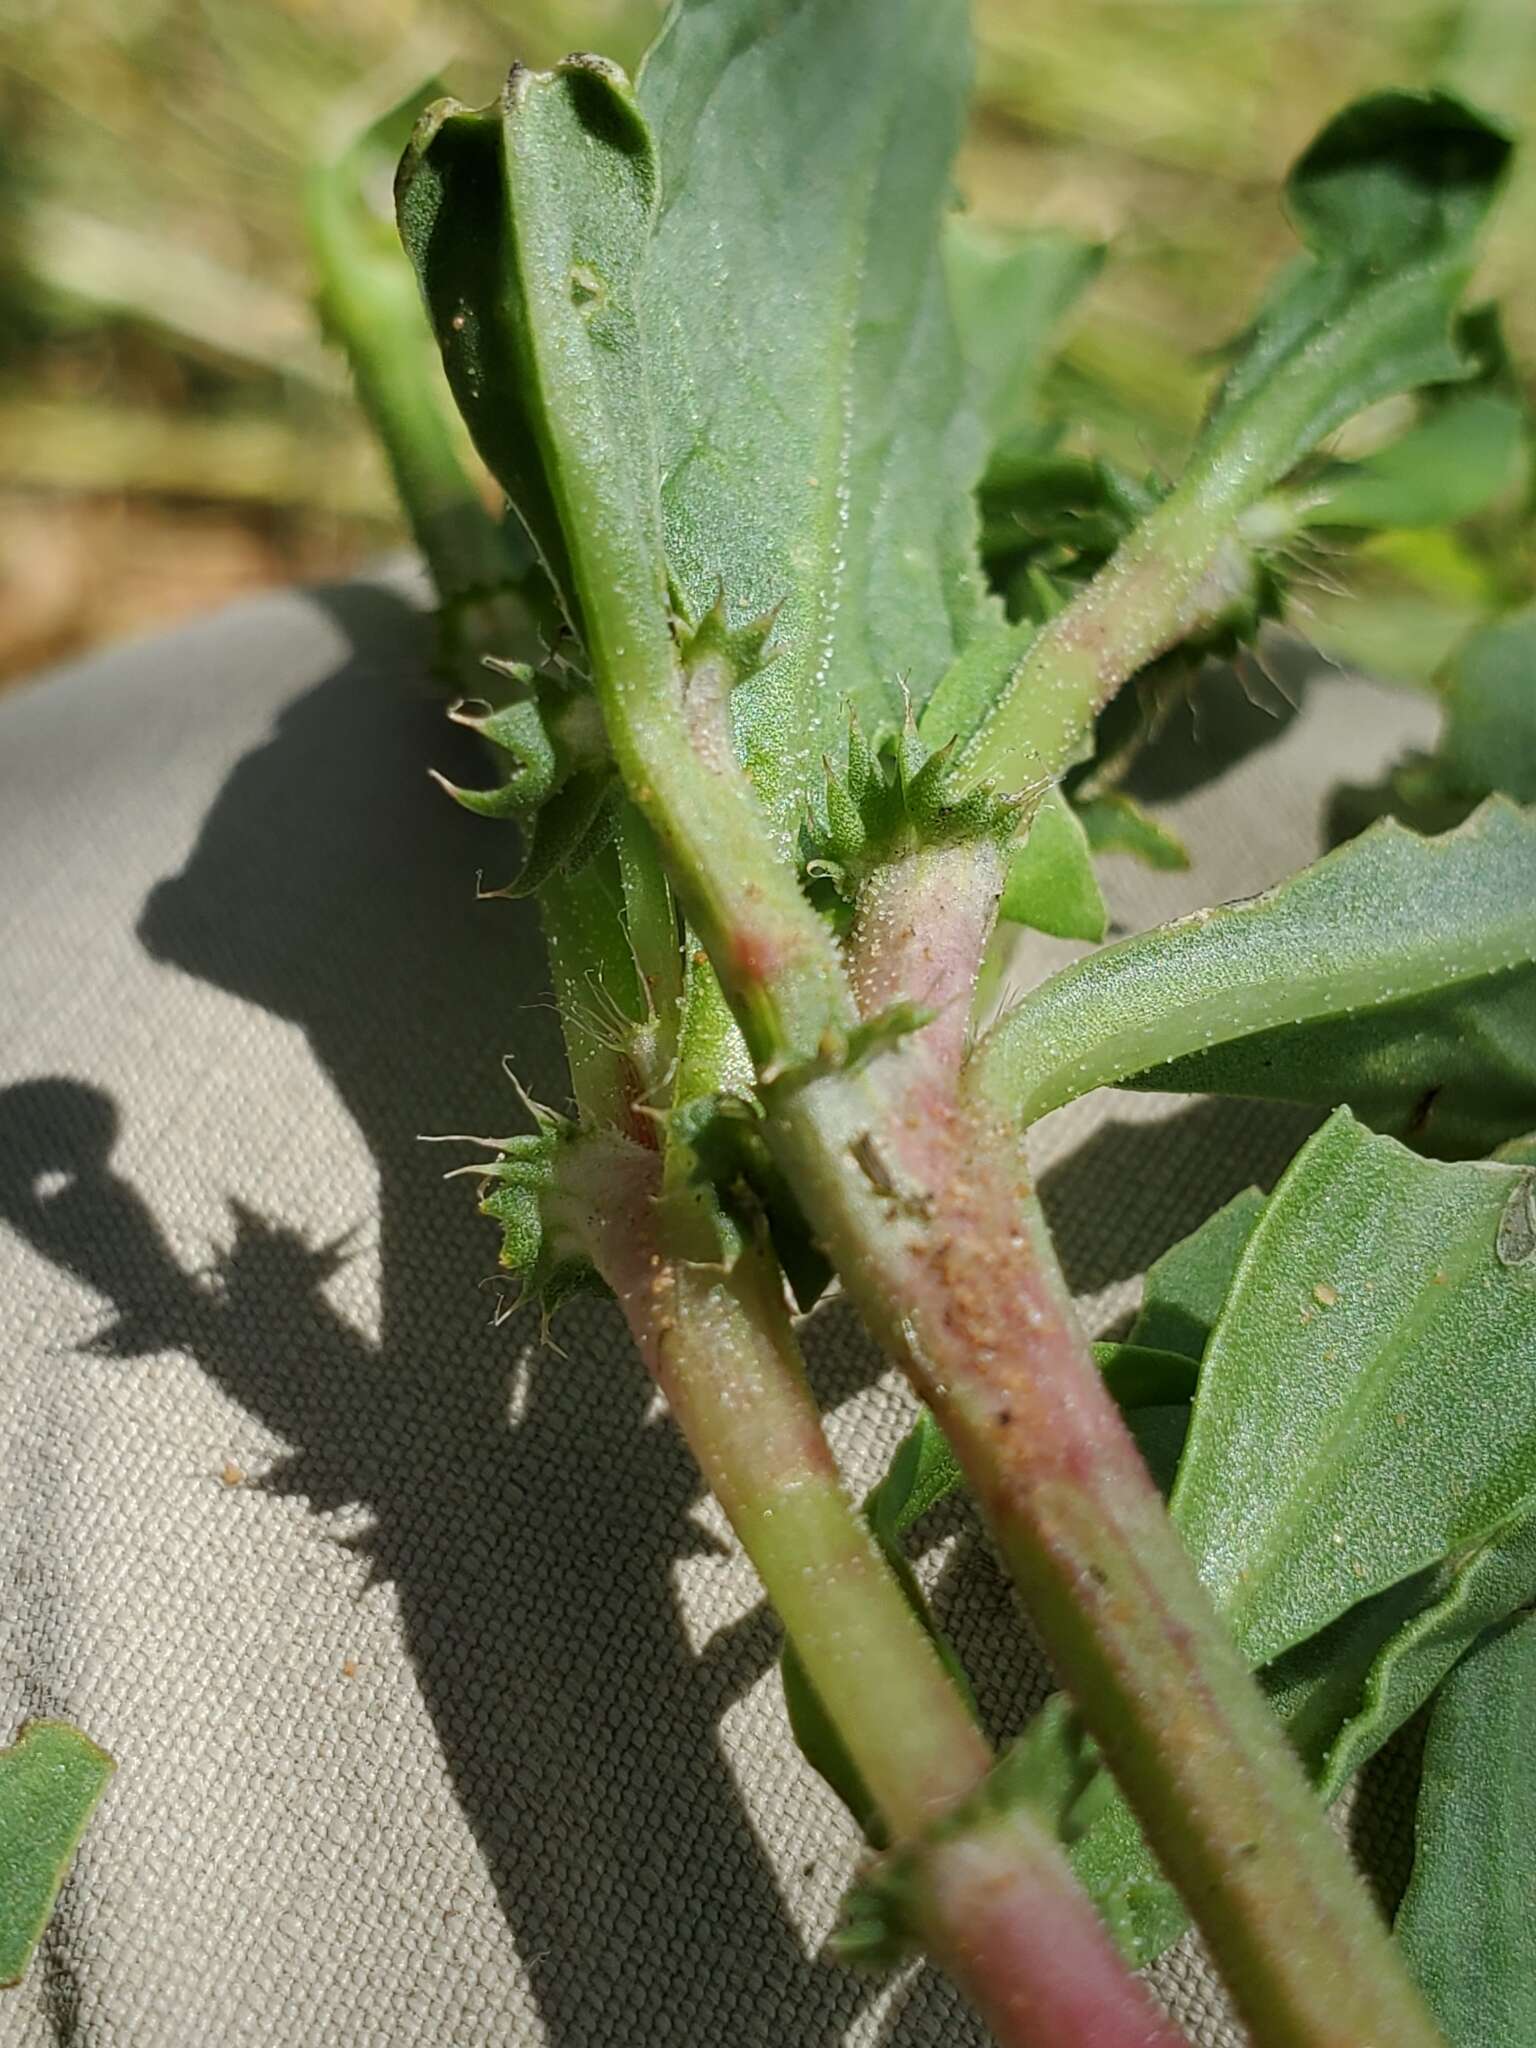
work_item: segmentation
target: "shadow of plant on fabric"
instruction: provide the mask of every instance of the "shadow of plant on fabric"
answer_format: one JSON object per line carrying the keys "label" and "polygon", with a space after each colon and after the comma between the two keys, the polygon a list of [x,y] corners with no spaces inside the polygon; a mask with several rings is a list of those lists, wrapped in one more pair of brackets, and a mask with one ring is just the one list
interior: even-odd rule
{"label": "shadow of plant on fabric", "polygon": [[[328,1303],[324,1288],[349,1246],[310,1244],[290,1226],[239,1207],[211,1285],[179,1263],[157,1220],[152,1196],[113,1170],[121,1112],[103,1091],[64,1077],[28,1081],[0,1095],[0,1218],[109,1301],[114,1317],[92,1348],[121,1361],[178,1348],[294,1449],[261,1483],[324,1514],[357,1504],[370,1520],[360,1545],[375,1578],[393,1583],[405,1648],[463,1808],[516,1941],[551,2047],[776,2041],[787,2014],[805,2043],[839,2041],[866,1993],[858,1981],[804,1955],[751,1831],[719,1740],[720,1717],[776,1659],[779,1633],[760,1604],[694,1656],[673,1591],[677,1561],[712,1543],[690,1517],[702,1488],[608,1304],[575,1304],[563,1334],[568,1357],[539,1348],[533,1317],[488,1332],[491,1298],[474,1284],[492,1260],[421,1129],[503,1130],[518,1114],[496,1063],[515,1035],[520,1071],[556,1101],[563,1091],[553,1016],[528,1006],[545,990],[544,965],[529,910],[473,902],[473,876],[490,842],[428,786],[425,762],[454,766],[452,739],[435,707],[389,686],[423,623],[397,596],[355,587],[319,599],[350,636],[353,659],[286,709],[271,740],[239,761],[211,809],[184,870],[150,894],[139,933],[151,955],[300,1026],[367,1143],[379,1181],[380,1335],[376,1345]],[[559,1572],[529,1566],[556,1547]]]}

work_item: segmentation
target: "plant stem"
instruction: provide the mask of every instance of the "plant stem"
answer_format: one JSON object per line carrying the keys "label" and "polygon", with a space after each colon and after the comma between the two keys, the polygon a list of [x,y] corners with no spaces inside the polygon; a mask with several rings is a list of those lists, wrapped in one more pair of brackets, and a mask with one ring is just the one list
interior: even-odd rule
{"label": "plant stem", "polygon": [[312,168],[305,185],[305,223],[320,284],[319,299],[324,327],[343,346],[355,379],[358,399],[384,448],[398,494],[442,601],[492,593],[505,586],[515,565],[505,539],[469,477],[440,396],[442,375],[427,352],[414,280],[397,250],[377,246],[378,225],[366,211],[354,150]]}
{"label": "plant stem", "polygon": [[1044,1871],[1046,1840],[1027,1817],[1011,1815],[936,1845],[927,1862],[919,1910],[929,1952],[966,1991],[1000,2043],[1034,2048],[1176,2048],[1185,2037],[1155,2005],[1142,1983],[1122,1968],[1093,1909],[1085,1914],[1063,1858],[1064,1886]]}
{"label": "plant stem", "polygon": [[[682,677],[666,635],[626,616],[626,584],[595,577],[579,553],[576,574],[593,635],[594,679],[623,779],[655,829],[685,909],[706,946],[759,1068],[770,1144],[856,1304],[945,1426],[1048,1647],[1217,1956],[1262,2048],[1430,2048],[1436,2037],[1342,1849],[1195,1579],[1143,1464],[1092,1363],[1027,1186],[1017,1137],[960,1094],[952,1006],[967,1003],[1001,878],[1000,853],[989,845],[918,856],[884,891],[875,932],[854,946],[859,981],[889,997],[906,976],[881,960],[916,961],[923,934],[953,920],[962,936],[931,957],[957,985],[910,985],[902,992],[942,1013],[932,1052],[920,1037],[857,1072],[816,1060],[855,1014],[851,988],[734,761],[695,751],[684,712]],[[1114,589],[1144,588],[1142,635],[1152,633],[1159,526]],[[1068,641],[1067,683],[1111,672],[1090,631]],[[971,876],[962,910],[933,882]],[[1213,549],[1231,506],[1206,506]]]}
{"label": "plant stem", "polygon": [[[1012,1129],[956,1083],[952,1032],[928,1045],[925,1033],[862,1070],[789,1083],[773,1094],[770,1128],[779,1156],[871,1330],[895,1353],[947,1432],[1039,1630],[1117,1778],[1209,1942],[1256,2042],[1268,2048],[1427,2048],[1438,2038],[1336,1836],[1200,1585],[1079,1329]],[[905,863],[909,900],[896,910],[897,881],[886,877],[882,935],[915,964],[917,935],[940,919],[980,921],[996,881],[982,873],[966,901],[951,856],[927,854]]]}
{"label": "plant stem", "polygon": [[991,780],[1008,789],[1061,771],[1083,755],[1094,718],[1133,674],[1178,644],[1194,626],[1223,613],[1251,582],[1252,566],[1235,536],[1237,518],[1252,494],[1242,471],[1229,464],[1193,474],[1148,515],[1074,600],[1029,638],[1007,682],[961,751],[954,774],[966,783]]}
{"label": "plant stem", "polygon": [[970,1994],[1006,2048],[1177,2048],[1181,2038],[1119,1958],[1054,1839],[1029,1813],[989,1818],[924,1839],[977,1792],[992,1762],[990,1749],[866,1525],[840,1484],[795,1344],[777,1271],[766,1254],[744,1249],[727,1270],[698,1258],[709,1225],[697,1190],[660,1199],[657,1157],[604,1136],[587,1148],[591,1188],[580,1209],[588,1249],[618,1298],[642,1354],[782,1619],[813,1685],[897,1842],[918,1847],[915,1917],[925,1942]]}
{"label": "plant stem", "polygon": [[580,1230],[595,1264],[613,1289],[648,1366],[754,1565],[894,1834],[916,1835],[975,1791],[991,1764],[989,1746],[881,1557],[873,1536],[844,1494],[798,1355],[776,1269],[766,1255],[748,1248],[724,1271],[718,1256],[706,1263],[703,1218],[689,1215],[700,1199],[694,1190],[662,1200],[659,1157],[604,1134],[578,1147],[561,1180],[566,1196],[577,1178],[586,1183]]}

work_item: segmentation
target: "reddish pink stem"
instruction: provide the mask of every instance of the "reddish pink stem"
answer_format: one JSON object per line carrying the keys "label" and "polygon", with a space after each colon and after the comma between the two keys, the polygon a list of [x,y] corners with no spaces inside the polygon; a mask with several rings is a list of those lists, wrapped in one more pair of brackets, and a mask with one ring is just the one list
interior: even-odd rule
{"label": "reddish pink stem", "polygon": [[1012,1822],[1000,1822],[939,1846],[929,1860],[928,1907],[923,1921],[933,1954],[963,1987],[1000,2041],[1022,2048],[1186,2048],[1184,2035],[1158,2007],[1142,1981],[1128,1974],[1100,1919],[1069,1892],[1044,1893],[1022,1870]]}

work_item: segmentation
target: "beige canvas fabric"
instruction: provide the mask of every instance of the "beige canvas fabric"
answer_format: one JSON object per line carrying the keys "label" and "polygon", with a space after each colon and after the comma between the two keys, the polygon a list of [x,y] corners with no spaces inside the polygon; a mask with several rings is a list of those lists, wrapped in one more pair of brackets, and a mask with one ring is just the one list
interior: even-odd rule
{"label": "beige canvas fabric", "polygon": [[[511,844],[434,793],[424,763],[475,770],[433,706],[413,695],[423,636],[405,597],[389,582],[249,603],[173,637],[101,656],[0,701],[0,1724],[70,1715],[121,1761],[26,1985],[0,2003],[0,2042],[114,2048],[381,2048],[834,2048],[965,2048],[979,2033],[932,1972],[873,1985],[817,1959],[857,1853],[849,1825],[785,1738],[772,1620],[608,1307],[572,1308],[549,1351],[522,1317],[491,1327],[493,1242],[422,1133],[517,1128],[499,1057],[556,1096],[555,1027],[526,910],[473,901],[475,870],[500,881]],[[1096,1330],[1124,1315],[1146,1262],[1242,1185],[1276,1174],[1309,1121],[1283,1109],[1118,1096],[1078,1104],[1038,1133],[1037,1160],[1073,1282]],[[1114,911],[1128,926],[1266,884],[1319,850],[1326,791],[1341,774],[1372,774],[1425,719],[1411,700],[1322,674],[1296,720],[1250,711],[1232,685],[1201,698],[1213,735],[1226,706],[1253,744],[1225,777],[1192,791],[1155,758],[1148,779],[1197,858],[1188,876],[1109,864]],[[998,1731],[1016,1728],[1046,1679],[972,1525],[952,1516],[929,1573]],[[851,1485],[870,1484],[903,1429],[909,1406],[841,1306],[816,1317],[807,1344]],[[1197,2044],[1234,2043],[1198,1953],[1184,1948],[1156,1976]],[[1401,1822],[1389,1785],[1371,1812],[1378,1828]],[[1064,952],[1038,942],[1023,972]]]}

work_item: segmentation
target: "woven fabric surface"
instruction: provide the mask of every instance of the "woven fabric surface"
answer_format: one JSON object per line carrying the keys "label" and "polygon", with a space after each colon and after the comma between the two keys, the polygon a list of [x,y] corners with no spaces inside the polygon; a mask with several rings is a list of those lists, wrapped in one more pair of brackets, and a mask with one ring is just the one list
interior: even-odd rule
{"label": "woven fabric surface", "polygon": [[[492,1327],[494,1240],[423,1134],[517,1129],[502,1054],[536,1093],[560,1097],[557,1033],[530,915],[473,894],[513,865],[508,832],[462,816],[430,788],[424,765],[478,772],[419,685],[425,635],[405,589],[393,579],[251,602],[168,639],[110,652],[0,701],[0,1738],[38,1713],[76,1718],[121,1764],[25,1984],[0,2002],[0,2042],[102,2048],[516,2046],[520,2048],[973,2048],[981,2033],[933,1971],[872,1983],[820,1958],[858,1849],[849,1825],[786,1737],[771,1616],[609,1307],[572,1306],[549,1350],[524,1316]],[[1147,786],[1196,859],[1183,876],[1107,864],[1113,911],[1129,927],[1267,884],[1319,851],[1329,788],[1373,774],[1428,722],[1417,700],[1321,675],[1290,705],[1248,706],[1230,679],[1200,697],[1207,742],[1234,764],[1196,785],[1173,748],[1149,758]],[[1096,1332],[1125,1316],[1146,1263],[1238,1188],[1276,1175],[1310,1122],[1284,1108],[1103,1095],[1056,1115],[1035,1136],[1036,1163],[1073,1285]],[[924,1569],[997,1732],[1013,1730],[1048,1687],[1044,1668],[973,1525],[951,1514]],[[851,1486],[871,1484],[909,1419],[910,1402],[837,1302],[806,1331],[813,1372]],[[1238,2043],[1199,1951],[1186,1943],[1155,1979],[1200,2048]],[[1369,1823],[1390,1833],[1408,1794],[1386,1781]],[[1016,972],[1036,975],[1070,949],[1024,944]]]}

